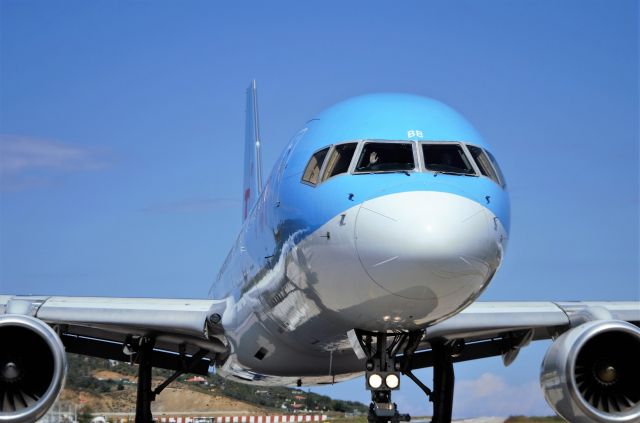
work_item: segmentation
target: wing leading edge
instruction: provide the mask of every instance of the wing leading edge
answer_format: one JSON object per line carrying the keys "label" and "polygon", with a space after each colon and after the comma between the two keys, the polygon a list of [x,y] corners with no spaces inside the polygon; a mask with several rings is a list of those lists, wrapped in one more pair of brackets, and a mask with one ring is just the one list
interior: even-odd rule
{"label": "wing leading edge", "polygon": [[619,302],[476,302],[458,314],[428,328],[418,349],[412,358],[412,368],[432,367],[433,363],[431,343],[444,341],[450,343],[458,350],[453,359],[457,362],[502,355],[505,366],[511,364],[518,354],[519,350],[535,340],[554,339],[570,329],[589,321],[602,320],[614,320],[628,322],[640,327],[640,302]]}
{"label": "wing leading edge", "polygon": [[134,343],[141,337],[153,337],[155,341],[154,366],[176,370],[182,368],[184,359],[193,357],[200,351],[207,352],[193,368],[192,373],[206,374],[209,366],[227,353],[227,344],[220,321],[227,305],[225,301],[209,300],[141,298],[9,296],[0,296],[0,315],[16,314],[30,316],[46,322],[56,330],[67,351],[104,358],[126,361],[131,360],[132,352],[127,350],[127,345]]}
{"label": "wing leading edge", "polygon": [[[166,356],[168,360],[159,360],[158,367],[173,368],[178,353],[192,355],[202,349],[222,359],[227,353],[227,343],[221,321],[228,302],[223,300],[86,297],[0,296],[0,314],[21,314],[38,318],[56,329],[68,351],[126,361],[128,357],[121,347],[130,337],[154,336],[158,356]],[[433,341],[455,343],[461,347],[454,361],[463,361],[491,356],[502,355],[506,365],[511,363],[520,349],[534,340],[553,339],[570,329],[591,320],[621,320],[640,326],[640,302],[476,302],[455,316],[429,327],[413,358],[413,368],[431,367],[430,346]],[[203,367],[199,373],[206,371]]]}

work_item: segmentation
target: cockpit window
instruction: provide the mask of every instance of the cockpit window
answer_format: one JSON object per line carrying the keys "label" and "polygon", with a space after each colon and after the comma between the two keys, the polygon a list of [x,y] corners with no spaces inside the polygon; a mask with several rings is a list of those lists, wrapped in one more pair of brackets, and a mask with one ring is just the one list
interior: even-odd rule
{"label": "cockpit window", "polygon": [[363,148],[355,170],[357,172],[381,172],[404,171],[415,169],[415,164],[413,152],[413,148],[411,143],[382,143],[370,142],[365,144]]}
{"label": "cockpit window", "polygon": [[435,172],[452,173],[456,174],[475,175],[475,172],[461,145],[452,143],[447,144],[422,144],[422,148],[425,166],[427,170]]}
{"label": "cockpit window", "polygon": [[495,182],[500,185],[502,185],[501,179],[498,173],[494,168],[492,161],[485,150],[475,146],[467,145],[468,148],[473,158],[476,162],[482,174],[493,180]]}
{"label": "cockpit window", "polygon": [[358,143],[348,143],[346,144],[342,144],[335,146],[327,160],[327,164],[321,181],[323,181],[337,175],[348,172],[349,167]]}
{"label": "cockpit window", "polygon": [[307,165],[303,174],[302,180],[310,184],[315,185],[318,183],[318,179],[323,163],[328,151],[329,151],[329,146],[313,154]]}
{"label": "cockpit window", "polygon": [[506,180],[495,158],[492,154],[491,152],[485,150],[485,152],[488,156],[492,163],[495,171],[496,171],[499,180],[499,184],[503,187],[506,187]]}

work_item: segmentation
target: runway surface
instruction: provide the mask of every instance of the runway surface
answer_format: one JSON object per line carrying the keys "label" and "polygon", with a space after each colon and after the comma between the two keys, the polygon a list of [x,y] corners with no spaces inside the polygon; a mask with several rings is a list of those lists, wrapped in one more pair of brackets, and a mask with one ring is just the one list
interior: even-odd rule
{"label": "runway surface", "polygon": [[[503,423],[506,419],[502,417],[481,417],[477,418],[465,419],[457,420],[453,420],[453,423]],[[410,423],[429,423],[431,419],[427,418],[421,418],[417,419],[412,419]]]}

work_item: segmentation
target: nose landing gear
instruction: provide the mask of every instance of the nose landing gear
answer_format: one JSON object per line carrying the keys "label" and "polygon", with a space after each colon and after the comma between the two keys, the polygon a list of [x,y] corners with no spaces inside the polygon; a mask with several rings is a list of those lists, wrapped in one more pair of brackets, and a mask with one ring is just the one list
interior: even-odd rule
{"label": "nose landing gear", "polygon": [[[431,423],[451,423],[454,386],[454,372],[451,346],[444,342],[431,342],[431,353],[433,357],[433,371],[434,391],[430,389],[412,373],[412,358],[424,334],[424,331],[393,333],[389,334],[384,333],[355,330],[355,335],[362,353],[366,356],[366,388],[371,391],[371,402],[368,414],[368,423],[391,423],[408,422],[412,419],[409,414],[401,414],[391,399],[392,391],[399,389],[400,383],[399,377],[401,373],[407,376],[418,385],[433,404],[433,415]],[[388,338],[393,338],[390,343]]]}
{"label": "nose landing gear", "polygon": [[[367,390],[371,390],[371,403],[369,408],[368,423],[389,423],[409,422],[411,417],[407,414],[400,414],[397,409],[397,405],[391,401],[391,391],[399,389],[400,382],[400,362],[396,360],[396,353],[404,342],[406,336],[402,334],[375,333],[360,331],[355,331],[360,346],[367,359],[365,377]],[[393,339],[387,346],[387,340],[391,335]],[[375,338],[375,346],[373,342]]]}

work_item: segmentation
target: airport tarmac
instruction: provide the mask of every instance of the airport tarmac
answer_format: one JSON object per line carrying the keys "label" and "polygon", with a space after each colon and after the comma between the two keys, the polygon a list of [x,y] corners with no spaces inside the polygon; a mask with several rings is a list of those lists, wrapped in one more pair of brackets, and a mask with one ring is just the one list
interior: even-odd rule
{"label": "airport tarmac", "polygon": [[505,423],[503,422],[507,419],[504,418],[496,417],[482,417],[478,418],[468,419],[458,420],[454,420],[454,422],[461,423]]}

